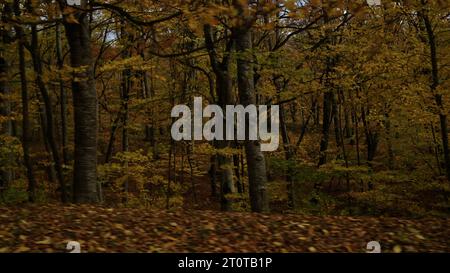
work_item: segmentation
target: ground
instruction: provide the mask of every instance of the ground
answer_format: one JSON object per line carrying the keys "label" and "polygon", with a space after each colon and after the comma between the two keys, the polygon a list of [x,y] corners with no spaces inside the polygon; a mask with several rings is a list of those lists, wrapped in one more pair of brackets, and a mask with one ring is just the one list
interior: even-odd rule
{"label": "ground", "polygon": [[98,206],[64,206],[56,205],[26,205],[19,207],[0,207],[0,252],[66,252],[65,248],[68,241],[78,241],[81,245],[81,250],[88,252],[263,252],[365,252],[368,241],[379,241],[384,252],[450,252],[450,219],[440,219],[436,218],[409,220],[391,218],[343,217],[239,213],[225,213],[214,211],[185,210],[169,211],[122,208],[110,208]]}

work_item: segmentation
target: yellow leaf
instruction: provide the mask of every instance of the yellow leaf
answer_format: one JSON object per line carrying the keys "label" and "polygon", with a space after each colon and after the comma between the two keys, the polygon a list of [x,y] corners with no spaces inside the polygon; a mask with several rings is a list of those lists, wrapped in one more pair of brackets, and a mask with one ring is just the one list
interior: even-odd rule
{"label": "yellow leaf", "polygon": [[310,247],[309,246],[308,251],[313,253],[317,252],[317,249],[314,247]]}
{"label": "yellow leaf", "polygon": [[397,245],[395,247],[394,245],[393,252],[396,253],[401,253],[402,251],[402,250],[401,246]]}
{"label": "yellow leaf", "polygon": [[0,253],[6,253],[10,252],[10,251],[8,247],[2,247],[4,248],[0,248]]}
{"label": "yellow leaf", "polygon": [[424,240],[425,239],[424,236],[421,235],[421,234],[417,234],[414,236],[420,240]]}
{"label": "yellow leaf", "polygon": [[15,250],[17,251],[15,252],[29,252],[31,249],[25,246],[21,246]]}
{"label": "yellow leaf", "polygon": [[52,242],[51,238],[47,237],[45,239],[40,241],[36,242],[36,244],[45,245],[53,244],[52,243]]}
{"label": "yellow leaf", "polygon": [[134,233],[129,230],[124,230],[125,235],[129,236],[134,235],[132,234]]}
{"label": "yellow leaf", "polygon": [[280,242],[274,242],[273,244],[278,247],[280,247],[284,245]]}
{"label": "yellow leaf", "polygon": [[116,223],[115,225],[114,223],[114,227],[118,229],[124,229],[124,226],[121,224]]}

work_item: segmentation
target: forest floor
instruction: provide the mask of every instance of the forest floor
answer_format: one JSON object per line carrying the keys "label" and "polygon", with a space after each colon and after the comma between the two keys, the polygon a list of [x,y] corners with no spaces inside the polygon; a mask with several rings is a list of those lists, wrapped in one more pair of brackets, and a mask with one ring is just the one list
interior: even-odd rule
{"label": "forest floor", "polygon": [[65,247],[69,241],[78,241],[81,245],[81,250],[88,252],[256,252],[365,252],[368,241],[379,241],[383,252],[450,252],[450,219],[431,218],[411,220],[391,218],[347,217],[241,213],[225,213],[214,211],[187,210],[167,211],[80,205],[60,206],[62,205],[29,205],[9,207],[0,207],[0,252],[66,252]]}

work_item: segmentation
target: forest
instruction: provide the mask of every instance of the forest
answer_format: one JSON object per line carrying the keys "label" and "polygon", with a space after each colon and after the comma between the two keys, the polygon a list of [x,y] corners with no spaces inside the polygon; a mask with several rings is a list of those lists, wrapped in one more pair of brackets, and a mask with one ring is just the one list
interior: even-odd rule
{"label": "forest", "polygon": [[[450,252],[450,158],[448,117],[450,106],[450,2],[445,0],[88,0],[0,0],[0,252],[66,252],[66,243],[75,241],[88,252],[366,252],[367,242],[379,241],[383,252]],[[268,109],[265,129],[277,133],[269,139],[262,134],[261,123],[251,122],[252,113],[242,115],[236,126],[229,106],[255,110]],[[184,138],[174,138],[173,131],[179,117],[172,111],[178,107],[190,110]],[[210,118],[223,117],[223,128],[205,125]],[[197,125],[212,132],[214,137],[198,138]],[[207,113],[208,105],[223,109],[223,113]],[[278,149],[263,149],[277,139]],[[238,126],[237,135],[248,137],[242,139],[229,132]]]}

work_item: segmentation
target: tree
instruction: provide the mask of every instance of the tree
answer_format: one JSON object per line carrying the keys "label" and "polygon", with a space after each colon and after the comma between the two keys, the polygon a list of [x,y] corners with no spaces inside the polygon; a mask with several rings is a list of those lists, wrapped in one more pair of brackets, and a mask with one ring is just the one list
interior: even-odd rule
{"label": "tree", "polygon": [[[250,12],[248,7],[240,1],[234,1],[234,7],[238,10],[238,14],[241,19],[233,29],[233,36],[235,40],[237,56],[237,78],[240,103],[245,106],[252,105],[256,105],[256,99],[254,81],[253,59],[251,53],[253,48],[252,43],[251,29],[254,19],[252,15],[248,15]],[[269,206],[267,192],[267,177],[265,157],[261,150],[260,141],[255,141],[245,140],[245,149],[248,167],[249,189],[251,207],[253,212],[269,212]],[[246,132],[249,133],[249,122],[246,122]]]}
{"label": "tree", "polygon": [[[6,59],[2,56],[0,56],[0,115],[1,119],[5,119],[6,121],[1,122],[0,127],[0,133],[11,136],[12,132],[11,121],[9,120],[10,112],[10,105],[8,97],[9,93],[8,80],[8,64]],[[11,171],[3,167],[0,170],[0,188],[3,188],[11,182],[11,175],[12,175]]]}
{"label": "tree", "polygon": [[[424,25],[427,39],[427,45],[429,49],[429,63],[431,67],[431,71],[430,90],[434,97],[439,114],[441,136],[443,149],[446,174],[448,180],[450,180],[450,152],[448,134],[448,125],[447,112],[444,105],[442,91],[440,91],[442,79],[441,80],[437,43],[435,29],[430,18],[429,12],[437,7],[425,0],[421,0],[420,2],[422,6],[418,14]],[[436,18],[437,21],[441,20]]]}
{"label": "tree", "polygon": [[[216,95],[218,99],[218,105],[225,109],[227,105],[233,105],[234,102],[232,86],[231,63],[231,51],[233,48],[234,39],[230,38],[226,41],[226,47],[224,55],[220,62],[216,50],[213,38],[213,31],[211,25],[206,24],[204,27],[205,42],[208,52],[212,69],[215,75]],[[232,157],[230,156],[219,154],[217,157],[219,175],[220,179],[221,204],[223,210],[231,210],[231,205],[227,195],[235,193],[235,187],[233,181]],[[219,149],[229,148],[231,144],[228,140],[215,141],[216,148]],[[223,114],[226,118],[226,113]]]}
{"label": "tree", "polygon": [[73,179],[73,198],[76,203],[94,203],[99,202],[97,188],[98,188],[97,177],[97,142],[98,114],[98,103],[94,77],[92,50],[90,33],[89,18],[89,12],[84,10],[88,8],[87,0],[81,0],[81,9],[74,9],[66,4],[64,1],[60,1],[60,6],[64,16],[64,25],[68,43],[70,47],[70,59],[73,72],[72,90],[74,111],[75,137],[75,141]]}
{"label": "tree", "polygon": [[[17,34],[18,42],[19,69],[21,88],[22,116],[22,143],[24,162],[26,169],[28,184],[28,200],[33,203],[36,199],[36,187],[37,185],[33,169],[33,162],[30,154],[31,138],[30,131],[31,131],[29,107],[29,96],[26,70],[25,49],[25,45],[26,41],[24,32],[22,26],[17,26],[15,29]],[[11,10],[17,17],[21,15],[20,6],[20,0],[15,0],[13,4],[13,9]]]}

